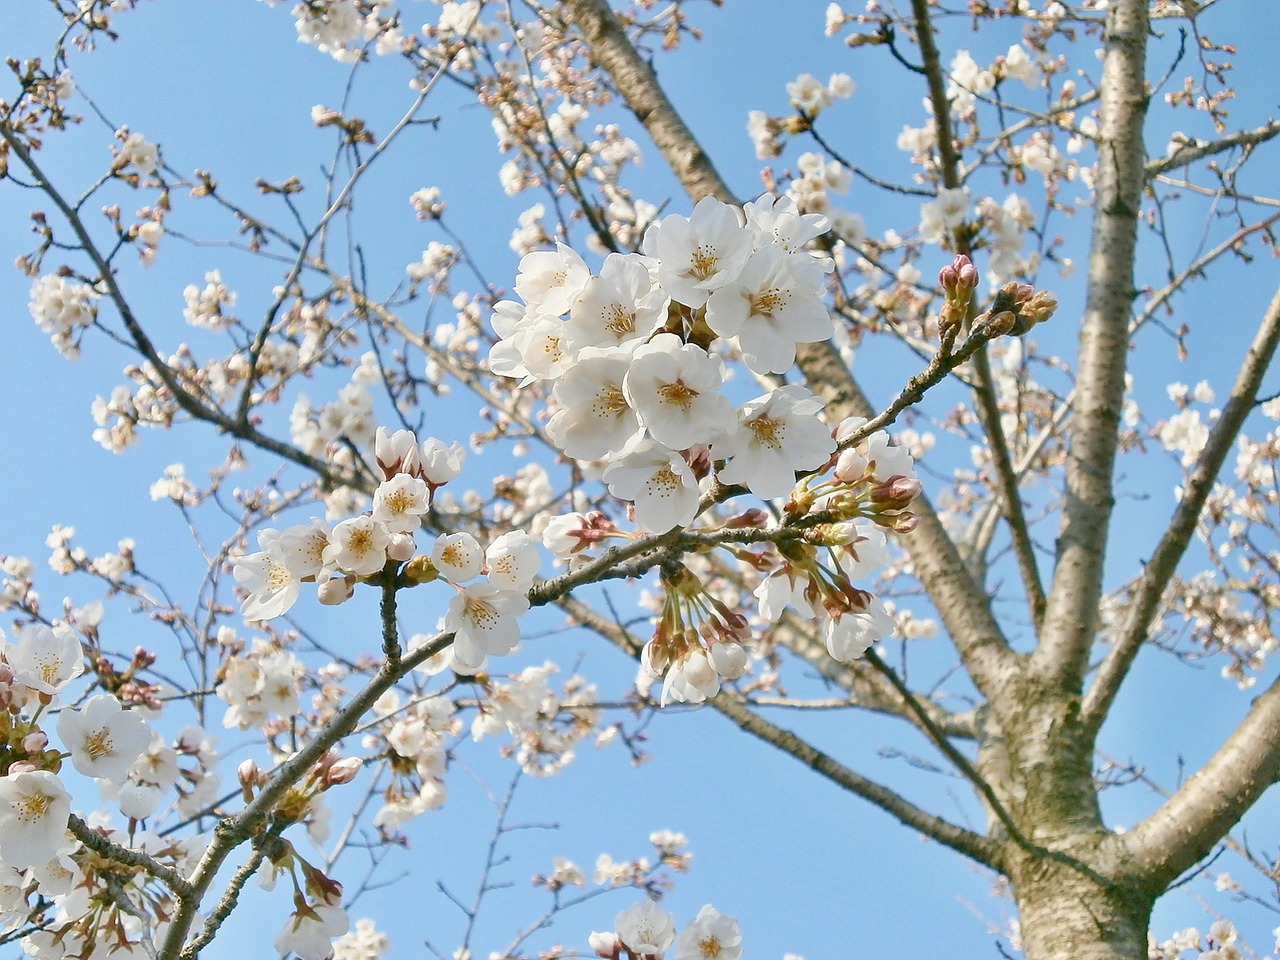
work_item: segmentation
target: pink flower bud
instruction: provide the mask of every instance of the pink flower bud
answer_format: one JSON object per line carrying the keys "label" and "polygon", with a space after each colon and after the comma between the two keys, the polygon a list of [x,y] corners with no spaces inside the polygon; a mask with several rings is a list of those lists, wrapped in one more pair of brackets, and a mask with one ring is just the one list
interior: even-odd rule
{"label": "pink flower bud", "polygon": [[387,546],[387,555],[390,559],[400,562],[406,561],[413,556],[415,545],[412,534],[393,534]]}
{"label": "pink flower bud", "polygon": [[24,751],[28,754],[37,754],[44,750],[48,744],[48,737],[42,730],[35,730],[23,737],[21,744]]}
{"label": "pink flower bud", "polygon": [[317,595],[320,602],[326,605],[338,605],[351,598],[354,592],[354,585],[356,578],[351,575],[343,577],[333,577],[318,586]]}
{"label": "pink flower bud", "polygon": [[896,475],[872,488],[870,496],[872,502],[891,508],[903,509],[916,497],[921,493],[922,486],[918,478]]}
{"label": "pink flower bud", "polygon": [[904,512],[897,515],[894,519],[893,527],[894,531],[900,534],[908,534],[915,530],[919,524],[919,518],[910,512]]}
{"label": "pink flower bud", "polygon": [[362,760],[357,757],[349,757],[334,762],[329,768],[325,776],[326,787],[348,783],[355,779],[362,768]]}
{"label": "pink flower bud", "polygon": [[592,932],[588,939],[588,944],[597,956],[606,960],[617,960],[622,947],[621,942],[615,932]]}

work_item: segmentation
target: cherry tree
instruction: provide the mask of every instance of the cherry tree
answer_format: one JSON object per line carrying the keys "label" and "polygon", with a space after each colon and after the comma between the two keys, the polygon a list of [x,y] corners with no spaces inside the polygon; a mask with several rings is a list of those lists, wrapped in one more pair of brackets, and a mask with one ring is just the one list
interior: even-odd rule
{"label": "cherry tree", "polygon": [[[766,6],[757,33],[767,52],[769,17],[798,18],[849,65],[823,81],[801,57],[774,102],[746,105],[721,150],[686,118],[698,92],[660,81],[667,65],[690,62],[727,12],[694,1],[332,0],[253,5],[346,78],[306,115],[328,150],[304,170],[264,173],[251,190],[219,179],[236,144],[189,167],[79,77],[160,0],[22,0],[50,24],[44,54],[12,56],[0,111],[0,162],[10,234],[30,228],[16,264],[52,363],[127,357],[90,409],[94,441],[125,459],[168,444],[181,459],[141,485],[181,513],[202,561],[193,582],[150,566],[142,530],[96,556],[47,502],[51,575],[21,552],[4,555],[0,892],[6,939],[36,957],[197,957],[249,901],[250,882],[293,891],[274,948],[309,958],[383,956],[378,868],[448,796],[460,759],[494,736],[515,776],[561,774],[588,743],[644,756],[644,728],[660,711],[713,711],[851,797],[850,839],[886,815],[991,873],[1017,912],[996,943],[1033,959],[1246,956],[1237,923],[1150,931],[1155,902],[1227,853],[1246,875],[1215,878],[1246,909],[1279,911],[1277,864],[1237,828],[1280,775],[1280,679],[1276,678],[1278,384],[1268,374],[1280,334],[1280,298],[1257,294],[1276,246],[1271,89],[1237,85],[1234,58],[1266,63],[1267,5],[1215,0],[912,0]],[[737,920],[708,905],[680,927],[658,901],[690,859],[680,834],[656,832],[655,859],[599,860],[593,882],[567,858],[536,878],[552,905],[492,956],[724,957],[750,949]],[[1166,660],[1194,673],[1196,706],[1232,718],[1231,730],[1183,777],[1112,755],[1123,703]],[[909,758],[966,784],[967,799],[931,807],[895,769],[869,769],[788,729],[786,717],[834,710],[898,721]],[[579,903],[624,891],[614,927],[541,949],[533,936]],[[635,682],[556,663],[546,625],[626,658]],[[473,167],[452,195],[400,159],[454,149]],[[867,95],[892,101],[893,145],[867,148],[855,112]],[[489,189],[508,240],[452,210]],[[487,117],[477,137],[450,143],[447,116]],[[483,901],[508,819],[509,794],[484,862]],[[1121,823],[1103,805],[1126,787],[1141,813]],[[252,747],[221,751],[215,731],[241,731]],[[197,102],[200,77],[165,78]],[[349,867],[358,836],[372,870]]]}

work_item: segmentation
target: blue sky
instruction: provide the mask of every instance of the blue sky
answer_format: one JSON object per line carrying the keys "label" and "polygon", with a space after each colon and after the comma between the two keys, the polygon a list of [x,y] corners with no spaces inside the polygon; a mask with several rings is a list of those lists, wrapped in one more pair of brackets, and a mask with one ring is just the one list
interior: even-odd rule
{"label": "blue sky", "polygon": [[[490,896],[474,952],[495,950],[542,906],[526,880],[564,854],[588,870],[600,851],[621,858],[649,853],[648,832],[669,827],[688,833],[696,859],[664,904],[683,925],[707,901],[741,920],[748,954],[768,958],[794,951],[810,958],[885,950],[912,957],[996,956],[988,925],[1003,925],[1013,908],[991,894],[992,878],[748,738],[711,711],[668,710],[647,729],[652,759],[636,770],[617,746],[597,754],[587,748],[566,775],[520,785],[512,819],[560,827],[513,834],[501,876],[516,885]],[[256,178],[317,180],[333,139],[309,120],[313,103],[339,104],[350,71],[295,41],[288,10],[245,0],[149,0],[118,19],[121,40],[71,63],[77,80],[109,118],[160,142],[166,162],[181,171],[208,166],[228,192],[278,217],[251,189]],[[122,457],[108,454],[90,440],[89,402],[118,383],[124,352],[97,337],[74,366],[59,358],[26,313],[28,279],[4,268],[0,288],[9,346],[0,356],[0,400],[8,411],[1,552],[44,558],[42,543],[52,522],[73,525],[92,554],[111,549],[121,536],[138,536],[140,564],[195,582],[201,563],[177,511],[146,496],[165,466],[181,459],[193,473],[221,458],[220,440],[204,428],[150,436]],[[659,76],[731,185],[745,198],[757,192],[759,168],[744,128],[748,108],[785,113],[785,83],[800,73],[852,72],[860,91],[824,117],[825,131],[861,164],[902,177],[904,162],[891,143],[902,124],[922,122],[917,99],[895,97],[901,77],[878,51],[857,55],[820,33],[825,1],[731,0],[725,8],[691,7],[708,39],[656,57]],[[509,286],[517,263],[506,242],[517,215],[533,198],[506,198],[488,183],[500,164],[486,113],[447,87],[432,105],[439,126],[415,130],[365,187],[356,216],[374,279],[392,286],[436,232],[413,218],[406,197],[416,187],[438,184],[469,241],[488,239],[480,259],[490,280]],[[412,872],[412,879],[369,896],[353,913],[370,912],[396,939],[395,956],[418,956],[421,939],[452,951],[462,919],[433,886],[438,879],[469,901],[495,814],[486,792],[501,791],[510,772],[487,743],[464,750],[450,778],[451,802],[415,825],[413,849],[392,855],[384,875]],[[1154,772],[1172,781],[1182,757],[1192,769],[1248,702],[1216,677],[1216,664],[1195,672],[1149,652],[1139,662],[1149,679],[1124,697],[1106,747],[1121,756],[1147,756]],[[215,267],[240,294],[244,314],[263,304],[279,270],[229,250],[166,239],[154,268],[125,267],[122,279],[167,348],[198,336],[181,322],[182,288]],[[928,755],[891,722],[840,712],[775,717],[872,776],[883,773],[925,805],[962,822],[975,811],[963,784],[880,754],[882,745]],[[1240,343],[1274,284],[1274,268],[1263,264],[1237,282],[1240,302],[1225,306],[1191,292],[1178,307],[1214,325],[1211,336],[1191,335],[1193,358],[1210,357],[1193,375],[1158,332],[1144,334],[1144,374],[1154,383],[1208,376],[1224,396]],[[1239,125],[1255,125],[1276,109],[1269,51],[1280,45],[1269,0],[1224,4],[1210,26],[1226,35],[1233,20],[1253,28],[1239,38],[1240,86],[1259,91],[1232,111]],[[1119,489],[1132,498],[1117,523],[1139,557],[1151,527],[1170,507],[1177,469],[1159,453],[1126,472]],[[585,657],[583,670],[607,691],[621,691],[633,668],[620,656],[579,634],[564,633],[526,644],[520,664],[551,658],[567,665]],[[91,120],[82,129],[54,138],[42,157],[52,177],[79,189],[109,158],[110,129]],[[411,97],[400,64],[376,60],[356,76],[353,111],[384,132]],[[3,53],[25,57],[48,51],[48,8],[35,0],[10,0],[0,12]],[[249,937],[273,936],[287,907],[281,892],[256,895],[209,956],[234,957]],[[588,931],[605,928],[636,895],[620,892],[562,918],[548,938],[585,951]],[[359,649],[374,649],[374,604],[358,598],[333,619],[312,618]],[[857,184],[845,202],[875,230],[904,221],[900,206]],[[5,189],[1,264],[31,245],[18,223],[35,201]],[[1211,922],[1189,892],[1179,892],[1157,911],[1156,931]],[[643,142],[647,197],[672,196],[672,211],[686,205],[655,151]],[[858,365],[883,396],[916,368],[864,354]],[[433,412],[433,432],[447,440],[466,440],[465,397]],[[1064,283],[1061,327],[1044,335],[1049,347],[1069,355],[1079,297]],[[194,234],[218,238],[231,232],[183,197],[174,200]],[[123,649],[133,644],[126,603],[116,600],[106,622]],[[1152,799],[1106,800],[1116,823],[1131,822]],[[1010,41],[984,46],[958,27],[946,39],[990,58]],[[1259,914],[1248,931],[1264,953],[1272,920]],[[494,451],[474,469],[508,470],[512,463]],[[43,573],[43,595],[54,602],[65,586]],[[1278,164],[1264,156],[1254,176],[1274,179]],[[344,877],[353,886],[364,867],[353,854]],[[1169,729],[1186,729],[1193,716],[1195,729],[1170,745]],[[1274,823],[1274,799],[1253,820]],[[223,732],[222,745],[242,747],[244,736]],[[805,145],[796,144],[776,165],[792,164]],[[428,4],[407,3],[411,15],[428,16]],[[437,615],[423,599],[422,619]],[[121,192],[127,210],[139,201]]]}

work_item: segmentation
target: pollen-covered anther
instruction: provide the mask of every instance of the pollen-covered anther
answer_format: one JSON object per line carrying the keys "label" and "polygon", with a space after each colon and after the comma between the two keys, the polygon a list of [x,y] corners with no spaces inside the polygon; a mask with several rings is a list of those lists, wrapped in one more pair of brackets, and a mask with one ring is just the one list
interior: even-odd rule
{"label": "pollen-covered anther", "polygon": [[597,395],[592,404],[592,413],[601,418],[615,417],[629,407],[622,391],[613,385],[607,385]]}
{"label": "pollen-covered anther", "polygon": [[649,495],[669,498],[681,485],[680,479],[669,466],[663,466],[650,477],[646,485]]}
{"label": "pollen-covered anther", "polygon": [[700,280],[706,280],[715,274],[719,258],[714,246],[704,243],[693,250],[690,261],[691,265],[686,275],[694,277]]}
{"label": "pollen-covered anther", "polygon": [[625,310],[621,304],[613,303],[608,306],[604,313],[604,327],[616,337],[620,338],[635,332],[636,313]]}
{"label": "pollen-covered anther", "polygon": [[773,317],[774,313],[784,307],[790,298],[789,293],[774,288],[747,294],[750,314],[754,316]]}
{"label": "pollen-covered anther", "polygon": [[677,406],[684,411],[689,411],[693,401],[699,396],[699,392],[685,385],[682,380],[660,386],[657,391],[663,402]]}
{"label": "pollen-covered anther", "polygon": [[775,450],[780,450],[785,434],[785,425],[784,421],[764,416],[759,416],[748,422],[747,425],[754,435],[757,443]]}

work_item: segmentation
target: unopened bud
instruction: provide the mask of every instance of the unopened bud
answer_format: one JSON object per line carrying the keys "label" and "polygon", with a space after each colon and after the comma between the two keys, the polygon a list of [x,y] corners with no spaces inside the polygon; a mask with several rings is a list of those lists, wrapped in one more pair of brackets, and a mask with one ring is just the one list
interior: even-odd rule
{"label": "unopened bud", "polygon": [[1046,291],[1037,291],[1019,307],[1018,319],[1009,333],[1019,336],[1028,332],[1033,326],[1050,318],[1057,308],[1056,298]]}
{"label": "unopened bud", "polygon": [[768,514],[760,508],[750,508],[742,513],[728,519],[723,526],[728,529],[763,529],[768,523]]}
{"label": "unopened bud", "polygon": [[422,584],[432,582],[438,579],[440,575],[438,570],[426,555],[419,555],[411,559],[404,567],[400,573],[403,578],[413,584]]}
{"label": "unopened bud", "polygon": [[919,526],[919,518],[908,511],[904,511],[893,518],[893,529],[896,533],[903,534],[907,534],[912,532]]}
{"label": "unopened bud", "polygon": [[325,786],[331,786],[348,783],[355,779],[362,767],[362,761],[357,757],[349,757],[337,761],[330,766],[325,776]]}
{"label": "unopened bud", "polygon": [[325,605],[338,605],[351,598],[354,592],[355,577],[351,575],[340,577],[332,577],[320,585],[317,590],[317,595],[320,602]]}
{"label": "unopened bud", "polygon": [[399,533],[392,536],[387,547],[387,555],[392,561],[402,562],[410,559],[413,555],[415,544],[412,534]]}
{"label": "unopened bud", "polygon": [[21,744],[24,751],[29,755],[34,755],[39,753],[47,747],[48,743],[48,737],[42,730],[34,730],[23,737]]}
{"label": "unopened bud", "polygon": [[839,454],[832,476],[838,482],[844,484],[855,484],[862,480],[866,474],[868,465],[865,457],[854,447],[848,447]]}
{"label": "unopened bud", "polygon": [[978,280],[977,271],[969,258],[963,254],[957,254],[952,263],[942,268],[939,273],[939,283],[942,288],[949,298],[956,297],[963,297],[966,301],[976,287]]}
{"label": "unopened bud", "polygon": [[922,486],[918,478],[901,475],[895,475],[873,488],[870,494],[870,498],[873,503],[880,504],[890,509],[895,508],[900,509],[904,508],[922,492]]}
{"label": "unopened bud", "polygon": [[1011,332],[1014,328],[1018,321],[1017,315],[1009,310],[1004,310],[998,313],[989,313],[975,325],[975,333],[980,333],[988,339],[995,339]]}
{"label": "unopened bud", "polygon": [[623,945],[615,932],[592,932],[588,939],[588,944],[598,957],[608,960],[617,960]]}
{"label": "unopened bud", "polygon": [[259,767],[251,757],[241,762],[237,769],[237,778],[241,786],[243,798],[247,804],[254,799],[254,792],[260,772]]}

